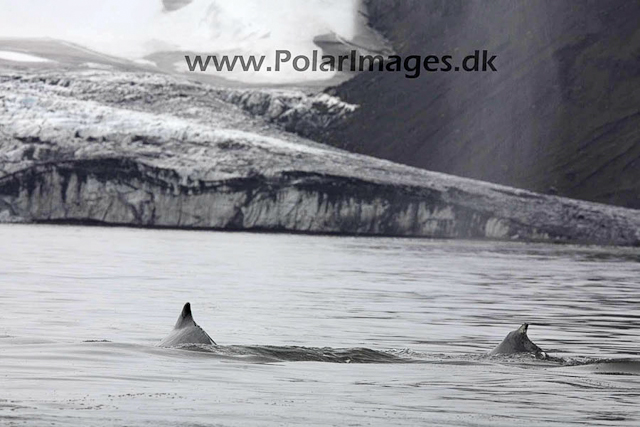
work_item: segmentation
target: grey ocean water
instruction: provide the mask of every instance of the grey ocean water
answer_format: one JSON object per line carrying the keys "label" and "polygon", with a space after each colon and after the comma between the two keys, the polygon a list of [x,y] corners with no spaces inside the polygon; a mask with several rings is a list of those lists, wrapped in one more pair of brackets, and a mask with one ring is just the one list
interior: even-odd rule
{"label": "grey ocean water", "polygon": [[[640,425],[640,312],[640,250],[633,249],[453,241],[146,230],[90,227],[1,225],[0,234],[0,425],[151,425],[156,426],[347,425]],[[155,348],[155,344],[169,332],[186,301],[191,301],[196,321],[221,345],[213,351]],[[529,338],[560,360],[536,360],[530,357],[488,358],[482,356],[524,321],[531,323]],[[618,358],[621,363],[595,363]]]}

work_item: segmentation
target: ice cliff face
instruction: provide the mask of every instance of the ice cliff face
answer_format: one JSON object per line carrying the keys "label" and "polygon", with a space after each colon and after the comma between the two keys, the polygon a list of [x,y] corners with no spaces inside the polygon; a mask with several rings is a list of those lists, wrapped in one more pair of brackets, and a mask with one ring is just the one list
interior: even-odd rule
{"label": "ice cliff face", "polygon": [[140,226],[410,236],[511,239],[639,245],[640,216],[635,211],[553,197],[422,170],[326,147],[285,131],[286,126],[332,126],[358,109],[335,98],[292,91],[222,89],[159,74],[139,71],[60,69],[50,65],[36,70],[5,68],[0,71],[0,221],[97,223]]}

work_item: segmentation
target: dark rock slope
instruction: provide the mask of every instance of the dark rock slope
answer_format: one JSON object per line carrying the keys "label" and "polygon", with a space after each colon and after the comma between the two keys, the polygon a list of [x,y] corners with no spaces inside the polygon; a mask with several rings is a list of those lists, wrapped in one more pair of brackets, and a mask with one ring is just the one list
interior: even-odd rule
{"label": "dark rock slope", "polygon": [[335,125],[336,120],[358,109],[335,98],[275,90],[244,94],[236,89],[220,89],[161,74],[132,70],[64,68],[51,63],[36,69],[0,69],[0,221],[93,223],[153,227],[283,231],[345,234],[510,239],[638,245],[640,240],[640,219],[636,211],[544,195],[418,169],[322,146],[280,129],[279,124],[306,123],[305,128]]}
{"label": "dark rock slope", "polygon": [[367,0],[370,23],[388,38],[397,52],[403,55],[452,55],[459,58],[478,49],[486,49],[497,56],[495,73],[424,73],[420,78],[411,80],[394,73],[365,73],[337,88],[338,97],[361,107],[346,124],[319,136],[322,141],[353,151],[427,169],[480,179],[541,192],[554,192],[569,197],[640,208],[640,25],[640,2],[625,0],[590,1],[582,0]]}

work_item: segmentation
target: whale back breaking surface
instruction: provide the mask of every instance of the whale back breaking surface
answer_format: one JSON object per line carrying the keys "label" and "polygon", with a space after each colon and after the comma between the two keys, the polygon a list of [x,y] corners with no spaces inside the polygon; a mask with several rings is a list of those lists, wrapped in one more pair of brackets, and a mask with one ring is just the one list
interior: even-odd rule
{"label": "whale back breaking surface", "polygon": [[530,340],[527,334],[528,324],[524,322],[517,330],[510,332],[500,344],[488,354],[492,355],[524,353],[532,353],[538,355],[545,355],[544,351]]}
{"label": "whale back breaking surface", "polygon": [[157,346],[164,347],[171,347],[188,344],[196,344],[217,345],[204,330],[198,325],[194,321],[191,310],[190,303],[186,303],[171,333],[160,342]]}

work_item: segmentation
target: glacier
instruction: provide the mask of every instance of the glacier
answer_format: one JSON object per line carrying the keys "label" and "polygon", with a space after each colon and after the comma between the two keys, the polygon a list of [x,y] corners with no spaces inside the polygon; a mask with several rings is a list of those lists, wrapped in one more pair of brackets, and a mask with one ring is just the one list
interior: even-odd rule
{"label": "glacier", "polygon": [[551,196],[414,168],[325,146],[304,137],[306,133],[317,135],[338,125],[361,108],[322,91],[302,86],[285,88],[217,86],[158,71],[134,62],[114,60],[65,45],[65,51],[48,63],[22,64],[0,60],[0,222],[67,223],[196,229],[270,231],[334,234],[518,240],[639,246],[640,242],[640,214],[633,210]]}

